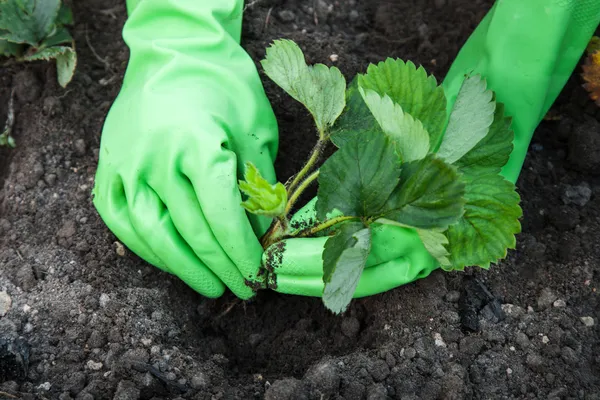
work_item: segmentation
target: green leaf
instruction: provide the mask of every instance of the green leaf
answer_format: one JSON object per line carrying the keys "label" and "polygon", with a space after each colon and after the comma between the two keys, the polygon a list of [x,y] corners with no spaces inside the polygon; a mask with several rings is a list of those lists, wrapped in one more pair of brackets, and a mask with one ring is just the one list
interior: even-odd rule
{"label": "green leaf", "polygon": [[416,231],[428,252],[438,261],[441,267],[446,270],[451,268],[451,263],[449,259],[450,254],[446,247],[449,243],[449,242],[443,231],[433,229],[429,230],[425,229],[416,229]]}
{"label": "green leaf", "polygon": [[248,199],[241,204],[248,211],[254,214],[267,216],[274,218],[284,215],[287,202],[287,192],[285,186],[279,182],[272,185],[265,179],[261,175],[258,169],[251,162],[247,162],[244,180],[239,181],[240,190],[248,196]]}
{"label": "green leaf", "polygon": [[427,74],[421,65],[418,69],[411,61],[405,62],[399,59],[388,58],[385,62],[381,62],[376,65],[369,65],[366,75],[359,75],[359,86],[364,89],[370,89],[382,96],[387,94],[393,102],[401,106],[403,110],[414,118],[420,120],[430,137],[430,147],[435,150],[442,136],[446,122],[446,99],[442,86],[438,86],[435,77]]}
{"label": "green leaf", "polygon": [[323,280],[325,285],[322,298],[324,304],[328,309],[337,314],[344,312],[351,301],[357,287],[368,258],[371,246],[371,233],[369,228],[364,228],[363,223],[348,223],[341,226],[340,230],[326,241],[323,253],[323,265],[324,271]]}
{"label": "green leaf", "polygon": [[496,173],[476,177],[467,183],[465,196],[466,202],[464,216],[455,224],[450,226],[447,232],[452,269],[462,270],[466,266],[479,266],[487,269],[490,263],[494,263],[506,257],[507,249],[514,249],[516,242],[515,235],[521,231],[521,226],[519,220],[522,215],[522,210],[519,204],[520,198],[515,190],[515,186]]}
{"label": "green leaf", "polygon": [[62,4],[61,6],[56,20],[57,24],[66,25],[72,25],[74,22],[72,10],[70,7],[65,4]]}
{"label": "green leaf", "polygon": [[400,105],[394,103],[388,95],[380,96],[377,92],[368,89],[364,90],[360,88],[365,102],[383,131],[391,137],[395,144],[397,152],[403,162],[408,162],[418,160],[424,158],[429,151],[430,142],[429,135],[420,121],[405,113]]}
{"label": "green leaf", "polygon": [[64,88],[71,81],[75,71],[77,63],[77,57],[75,51],[69,47],[65,48],[65,52],[57,56],[57,76],[59,84]]}
{"label": "green leaf", "polygon": [[375,119],[373,115],[367,106],[360,92],[358,84],[358,75],[352,81],[346,91],[346,105],[344,110],[331,129],[331,140],[338,148],[343,146],[349,140],[353,137],[368,132],[379,131],[381,128]]}
{"label": "green leaf", "polygon": [[41,42],[40,47],[47,48],[64,44],[69,44],[73,45],[73,38],[65,27],[60,27],[50,36]]}
{"label": "green leaf", "polygon": [[77,62],[77,57],[75,52],[72,48],[64,46],[56,46],[47,48],[24,57],[24,61],[29,61],[48,60],[55,59],[57,64],[57,78],[59,83],[62,87],[66,87],[73,77]]}
{"label": "green leaf", "polygon": [[492,91],[486,89],[486,82],[478,75],[465,78],[462,84],[450,115],[447,128],[437,154],[448,162],[453,163],[458,160],[478,144],[487,134],[494,119],[495,105]]}
{"label": "green leaf", "polygon": [[22,54],[23,50],[23,45],[15,43],[9,42],[5,40],[0,39],[0,56],[6,57],[19,56]]}
{"label": "green leaf", "polygon": [[318,219],[324,220],[328,213],[336,209],[346,216],[371,216],[378,212],[385,203],[397,184],[400,176],[400,163],[398,155],[395,151],[393,142],[383,133],[374,132],[369,134],[354,137],[332,155],[321,167],[318,180],[319,184],[316,207]]}
{"label": "green leaf", "polygon": [[425,159],[403,164],[399,185],[395,189],[383,208],[380,217],[390,219],[411,227],[424,229],[439,228],[443,229],[457,221],[462,215],[464,211],[464,202],[465,185],[459,178],[459,174],[456,168],[448,164],[431,153]]}
{"label": "green leaf", "polygon": [[277,84],[296,100],[303,104],[312,115],[319,131],[322,135],[331,127],[342,112],[345,106],[345,99],[346,81],[339,69],[335,67],[328,67],[324,64],[306,65],[304,55],[299,47],[292,40],[277,40],[267,49],[266,57],[261,63],[268,77]]}
{"label": "green leaf", "polygon": [[59,10],[61,4],[60,0],[0,0],[0,38],[15,43],[25,43],[35,47],[53,31],[55,23]]}
{"label": "green leaf", "polygon": [[511,128],[512,119],[504,115],[504,105],[501,103],[497,103],[493,122],[487,135],[480,141],[471,150],[458,160],[455,164],[463,174],[471,176],[486,174],[499,174],[502,168],[508,161],[513,149],[514,132]]}

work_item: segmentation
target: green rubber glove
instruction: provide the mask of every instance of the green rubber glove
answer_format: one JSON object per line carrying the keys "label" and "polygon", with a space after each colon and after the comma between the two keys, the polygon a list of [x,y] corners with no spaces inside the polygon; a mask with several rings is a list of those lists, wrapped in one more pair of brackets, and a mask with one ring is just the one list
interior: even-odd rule
{"label": "green rubber glove", "polygon": [[136,0],[127,2],[129,16],[122,35],[132,51],[121,91],[108,114],[103,130],[94,192],[94,204],[105,223],[126,246],[148,262],[179,277],[200,294],[210,297],[220,296],[228,286],[239,298],[249,298],[255,293],[244,281],[256,281],[263,250],[257,238],[266,230],[270,221],[248,216],[240,204],[242,200],[237,182],[247,160],[253,162],[268,180],[276,182],[273,164],[278,144],[277,124],[253,61],[240,45],[243,0]]}
{"label": "green rubber glove", "polygon": [[[443,83],[450,111],[466,73],[478,73],[487,79],[488,87],[496,92],[497,100],[505,104],[507,114],[513,117],[513,128],[515,132],[514,151],[501,174],[513,183],[517,180],[533,133],[570,76],[600,20],[600,0],[499,0],[476,29],[459,53]],[[376,228],[372,243],[372,251],[354,296],[359,297],[377,294],[426,276],[439,266],[428,253],[414,230],[385,225]],[[273,287],[277,292],[320,297],[323,289],[322,274],[322,251],[326,238],[287,239],[284,251],[275,267],[276,283]],[[299,220],[315,217],[314,200],[293,217]],[[269,258],[269,248],[264,258]]]}

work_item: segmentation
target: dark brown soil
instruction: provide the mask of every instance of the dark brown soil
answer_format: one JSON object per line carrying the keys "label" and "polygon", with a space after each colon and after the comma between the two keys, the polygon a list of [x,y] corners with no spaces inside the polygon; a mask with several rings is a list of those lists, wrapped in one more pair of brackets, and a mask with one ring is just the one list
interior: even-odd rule
{"label": "dark brown soil", "polygon": [[[354,301],[347,315],[338,318],[325,311],[319,299],[286,296],[266,291],[247,304],[228,294],[211,302],[129,253],[119,257],[115,239],[102,222],[90,202],[103,118],[119,91],[129,52],[119,35],[126,17],[123,0],[78,0],[74,6],[79,63],[75,79],[65,91],[56,84],[54,68],[44,63],[6,67],[0,71],[0,123],[4,122],[10,89],[16,88],[15,150],[0,149],[0,311],[10,298],[11,307],[0,323],[0,398],[93,399],[435,399],[491,398],[600,399],[600,339],[598,334],[600,269],[600,134],[599,109],[585,96],[577,70],[552,110],[559,119],[544,121],[536,132],[518,186],[523,199],[524,216],[518,249],[504,262],[488,271],[470,270],[464,273],[435,272],[427,278],[384,294]],[[245,13],[243,45],[258,63],[272,39],[284,37],[298,41],[310,61],[331,64],[330,54],[338,54],[337,65],[348,78],[375,62],[394,56],[415,61],[442,79],[458,50],[493,2],[487,1],[445,0],[360,2],[351,0],[283,1],[255,1]],[[265,78],[264,83],[280,123],[281,146],[276,166],[282,180],[298,169],[315,141],[307,113]]]}

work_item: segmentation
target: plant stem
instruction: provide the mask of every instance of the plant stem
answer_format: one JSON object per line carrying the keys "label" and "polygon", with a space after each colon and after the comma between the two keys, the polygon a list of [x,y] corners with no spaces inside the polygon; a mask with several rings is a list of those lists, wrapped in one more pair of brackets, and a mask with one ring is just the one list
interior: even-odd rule
{"label": "plant stem", "polygon": [[314,234],[329,228],[339,223],[350,220],[360,219],[359,217],[351,216],[340,216],[338,217],[332,218],[314,226],[294,233],[290,234],[290,237],[304,237],[314,235]]}
{"label": "plant stem", "polygon": [[288,188],[288,196],[292,197],[291,195],[307,173],[309,173],[318,161],[320,159],[321,153],[325,147],[328,142],[328,140],[319,139],[316,144],[312,151],[309,159],[305,165],[301,170],[294,178]]}
{"label": "plant stem", "polygon": [[304,180],[292,194],[289,199],[285,209],[285,215],[287,215],[290,211],[298,199],[304,191],[312,182],[318,178],[319,174],[319,170],[316,170]]}

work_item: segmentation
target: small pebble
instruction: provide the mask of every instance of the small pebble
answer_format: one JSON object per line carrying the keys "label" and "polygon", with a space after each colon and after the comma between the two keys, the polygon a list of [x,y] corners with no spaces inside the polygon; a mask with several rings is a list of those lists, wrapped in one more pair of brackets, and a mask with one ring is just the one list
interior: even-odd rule
{"label": "small pebble", "polygon": [[8,293],[4,291],[0,292],[0,317],[4,317],[8,312],[10,309],[12,304],[12,300]]}
{"label": "small pebble", "polygon": [[544,335],[542,337],[542,342],[545,344],[549,343],[549,339],[548,336]]}
{"label": "small pebble", "polygon": [[100,306],[103,308],[105,308],[110,300],[110,298],[106,293],[102,293],[100,296],[99,301]]}
{"label": "small pebble", "polygon": [[333,62],[337,62],[339,58],[340,57],[336,54],[331,54],[329,57],[329,59]]}
{"label": "small pebble", "polygon": [[122,257],[125,256],[125,250],[124,245],[117,241],[115,243],[116,253],[117,255]]}
{"label": "small pebble", "polygon": [[580,318],[584,325],[588,327],[590,327],[594,326],[595,322],[593,318],[588,316],[586,316]]}
{"label": "small pebble", "polygon": [[413,359],[416,355],[416,351],[414,348],[410,347],[405,350],[404,355],[409,359]]}
{"label": "small pebble", "polygon": [[207,376],[203,373],[201,372],[193,376],[190,383],[191,383],[192,388],[198,390],[203,389],[208,386],[209,382]]}
{"label": "small pebble", "polygon": [[89,360],[86,365],[88,369],[92,370],[93,371],[97,371],[103,368],[103,363],[99,362],[96,362],[92,360]]}
{"label": "small pebble", "polygon": [[453,291],[449,291],[445,296],[446,301],[453,303],[457,303],[459,301],[460,297],[460,293],[459,291],[451,290]]}
{"label": "small pebble", "polygon": [[512,374],[513,372],[514,371],[510,368],[507,368],[506,371],[508,375]]}
{"label": "small pebble", "polygon": [[442,337],[441,334],[436,332],[436,333],[433,334],[435,346],[444,348],[447,347],[447,346]]}
{"label": "small pebble", "polygon": [[31,323],[26,323],[24,327],[24,332],[27,333],[31,333],[33,331],[34,327]]}
{"label": "small pebble", "polygon": [[278,13],[278,15],[279,19],[284,22],[290,22],[294,21],[296,17],[293,11],[289,10],[283,10]]}
{"label": "small pebble", "polygon": [[564,300],[560,299],[557,299],[553,304],[554,307],[558,308],[562,308],[566,307],[566,302]]}

